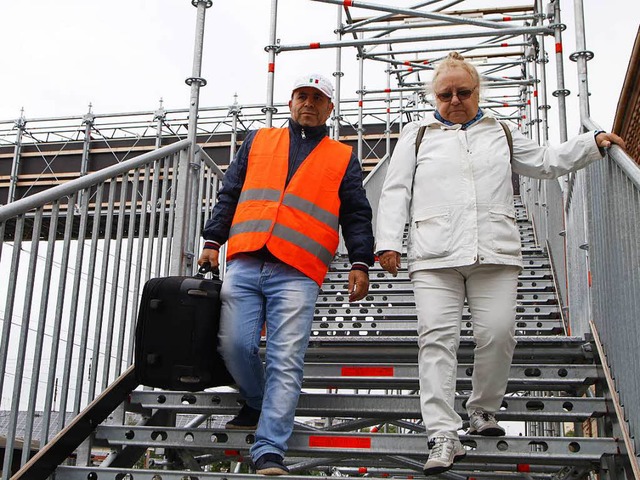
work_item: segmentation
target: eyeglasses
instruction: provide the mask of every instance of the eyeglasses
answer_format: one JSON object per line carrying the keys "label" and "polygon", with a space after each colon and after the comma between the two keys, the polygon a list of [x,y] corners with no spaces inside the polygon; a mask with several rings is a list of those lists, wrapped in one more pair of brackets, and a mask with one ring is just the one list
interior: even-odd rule
{"label": "eyeglasses", "polygon": [[472,88],[474,89],[467,89],[459,90],[456,92],[449,92],[435,93],[438,99],[443,102],[450,102],[455,94],[459,100],[465,100],[469,98],[476,89],[477,87]]}

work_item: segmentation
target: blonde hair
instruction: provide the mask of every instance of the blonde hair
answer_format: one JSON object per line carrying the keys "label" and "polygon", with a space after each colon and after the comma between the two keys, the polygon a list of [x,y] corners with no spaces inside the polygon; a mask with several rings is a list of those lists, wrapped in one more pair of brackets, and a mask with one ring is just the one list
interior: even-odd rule
{"label": "blonde hair", "polygon": [[476,68],[465,59],[460,53],[454,51],[449,53],[445,59],[439,63],[435,70],[431,81],[429,85],[427,85],[427,93],[434,93],[433,90],[438,78],[444,71],[455,68],[460,68],[466,71],[476,83],[479,89],[481,86],[481,81],[480,76]]}

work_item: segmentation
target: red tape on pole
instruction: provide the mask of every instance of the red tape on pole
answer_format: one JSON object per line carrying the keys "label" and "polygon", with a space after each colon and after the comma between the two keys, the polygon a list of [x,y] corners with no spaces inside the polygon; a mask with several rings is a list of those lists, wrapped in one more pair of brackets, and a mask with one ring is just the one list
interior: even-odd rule
{"label": "red tape on pole", "polygon": [[363,438],[356,438],[332,436],[309,436],[309,447],[316,448],[346,448],[371,449],[371,439],[367,437]]}
{"label": "red tape on pole", "polygon": [[362,376],[387,377],[394,377],[394,367],[342,367],[341,372],[341,376],[345,377]]}

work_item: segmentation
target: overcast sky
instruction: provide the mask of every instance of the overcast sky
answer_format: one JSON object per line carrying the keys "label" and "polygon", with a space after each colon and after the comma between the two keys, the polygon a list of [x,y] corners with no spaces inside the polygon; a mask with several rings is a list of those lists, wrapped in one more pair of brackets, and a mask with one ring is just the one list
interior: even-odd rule
{"label": "overcast sky", "polygon": [[[165,108],[188,108],[189,88],[184,82],[192,70],[196,10],[189,0],[0,0],[0,42],[4,46],[0,66],[0,120],[16,119],[24,107],[26,118],[37,118],[85,114],[91,102],[95,114],[155,110],[163,97]],[[230,105],[236,92],[240,103],[265,103],[267,54],[264,49],[269,39],[270,0],[213,0],[213,6],[207,9],[203,67],[202,75],[209,82],[201,91],[201,106]],[[596,57],[588,63],[592,118],[606,129],[611,127],[622,84],[640,19],[640,0],[584,0],[587,47]],[[336,6],[304,0],[279,0],[277,32],[283,44],[335,40]],[[288,100],[290,83],[298,73],[315,70],[328,73],[335,71],[335,55],[332,50],[308,52],[286,52],[277,56],[275,102]],[[568,27],[563,36],[567,87],[572,93],[568,101],[570,135],[577,131],[576,65],[567,58],[575,49],[575,27],[572,1],[562,0],[562,20]],[[358,84],[355,50],[344,49],[345,86]],[[480,8],[498,4],[529,5],[534,0],[473,0],[462,3],[460,8]],[[407,5],[417,1],[388,1],[379,3]],[[356,90],[345,89],[343,95],[353,99]],[[553,56],[553,39],[549,39],[547,48]],[[385,88],[381,85],[366,84],[370,88]],[[385,69],[382,64],[368,68]],[[550,97],[553,109],[555,113],[555,99]]]}

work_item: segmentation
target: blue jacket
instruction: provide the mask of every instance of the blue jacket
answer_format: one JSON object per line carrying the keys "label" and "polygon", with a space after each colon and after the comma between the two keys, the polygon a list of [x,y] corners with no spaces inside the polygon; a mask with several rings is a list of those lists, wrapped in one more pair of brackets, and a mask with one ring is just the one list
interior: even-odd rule
{"label": "blue jacket", "polygon": [[[372,222],[372,211],[362,184],[362,169],[356,155],[352,153],[351,159],[339,188],[340,205],[339,221],[351,263],[360,262],[370,266],[374,263]],[[203,232],[204,240],[213,240],[221,245],[228,240],[229,232],[246,175],[249,154],[256,131],[250,131],[225,174],[222,186],[218,193],[217,202],[213,208],[212,217],[206,222]],[[323,125],[318,127],[304,128],[290,118],[289,123],[290,140],[288,182],[307,156],[327,133],[327,127]]]}

